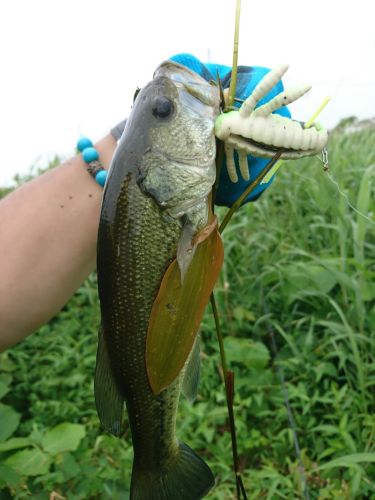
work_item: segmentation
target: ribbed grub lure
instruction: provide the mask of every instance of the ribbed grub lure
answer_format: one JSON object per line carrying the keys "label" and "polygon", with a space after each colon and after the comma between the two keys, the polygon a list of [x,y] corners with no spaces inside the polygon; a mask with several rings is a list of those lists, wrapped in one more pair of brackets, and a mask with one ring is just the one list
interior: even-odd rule
{"label": "ribbed grub lure", "polygon": [[233,183],[238,181],[234,158],[234,150],[238,150],[240,171],[243,178],[249,181],[249,172],[247,158],[248,154],[264,158],[271,158],[277,153],[281,152],[281,159],[295,159],[316,154],[324,148],[328,139],[328,131],[315,122],[310,128],[305,128],[303,123],[273,113],[274,111],[295,101],[308,92],[312,86],[304,85],[283,91],[266,104],[256,108],[257,103],[279,82],[288,69],[288,65],[282,64],[270,71],[258,84],[250,96],[244,101],[239,109],[220,114],[215,123],[215,136],[224,141],[227,160],[228,175]]}

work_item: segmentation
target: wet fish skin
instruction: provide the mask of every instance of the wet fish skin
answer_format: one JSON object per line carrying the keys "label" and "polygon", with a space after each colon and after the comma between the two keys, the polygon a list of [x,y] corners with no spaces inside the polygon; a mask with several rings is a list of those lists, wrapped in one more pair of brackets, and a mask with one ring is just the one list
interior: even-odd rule
{"label": "wet fish skin", "polygon": [[[152,306],[165,271],[177,254],[178,247],[208,222],[208,196],[215,177],[215,142],[213,130],[219,102],[218,91],[194,73],[175,63],[167,62],[159,67],[152,80],[138,95],[112,163],[103,198],[98,240],[98,281],[102,319],[98,350],[95,383],[96,404],[101,421],[107,429],[116,434],[121,433],[122,409],[125,400],[128,413],[134,451],[131,498],[142,500],[194,500],[202,497],[212,488],[214,480],[210,469],[190,448],[175,438],[176,414],[183,377],[183,373],[165,390],[155,397],[149,386],[145,364],[145,348],[148,323]],[[179,254],[184,261],[184,248],[180,248]]]}

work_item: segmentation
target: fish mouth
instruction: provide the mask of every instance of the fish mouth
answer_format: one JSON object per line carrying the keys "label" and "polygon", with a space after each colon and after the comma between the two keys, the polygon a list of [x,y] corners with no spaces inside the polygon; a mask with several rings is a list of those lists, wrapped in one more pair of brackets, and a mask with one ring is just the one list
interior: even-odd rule
{"label": "fish mouth", "polygon": [[218,115],[220,101],[219,94],[219,90],[217,86],[209,82],[199,75],[187,67],[173,61],[168,60],[161,63],[155,71],[154,77],[164,76],[171,80],[179,91],[179,92],[184,91],[191,97],[196,98],[202,104],[214,108]]}

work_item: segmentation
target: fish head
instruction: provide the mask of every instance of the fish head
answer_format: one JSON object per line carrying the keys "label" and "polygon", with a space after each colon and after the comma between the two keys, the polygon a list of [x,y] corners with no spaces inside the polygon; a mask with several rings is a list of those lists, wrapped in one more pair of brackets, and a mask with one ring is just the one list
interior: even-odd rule
{"label": "fish head", "polygon": [[166,61],[156,69],[153,80],[142,89],[137,96],[119,146],[123,141],[124,151],[131,159],[131,169],[141,190],[154,199],[160,209],[175,218],[200,213],[203,205],[207,205],[207,199],[215,179],[215,159],[216,151],[214,131],[214,124],[219,112],[219,92],[218,88],[187,68],[171,61]]}

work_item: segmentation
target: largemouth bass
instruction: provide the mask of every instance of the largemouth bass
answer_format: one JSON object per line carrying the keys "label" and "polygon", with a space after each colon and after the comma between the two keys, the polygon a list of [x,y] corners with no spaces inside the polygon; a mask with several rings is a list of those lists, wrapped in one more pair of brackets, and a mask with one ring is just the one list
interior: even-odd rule
{"label": "largemouth bass", "polygon": [[156,396],[152,393],[147,376],[145,357],[146,338],[151,309],[166,270],[176,255],[183,276],[188,266],[191,238],[208,223],[209,205],[208,197],[215,179],[215,150],[214,121],[218,114],[219,96],[218,89],[193,72],[178,64],[168,61],[159,66],[152,81],[138,94],[112,162],[104,192],[98,238],[98,281],[102,320],[100,329],[95,380],[96,405],[101,422],[106,429],[116,435],[121,435],[124,401],[127,409],[132,437],[134,456],[131,485],[131,499],[148,500],[194,500],[204,497],[214,484],[214,478],[208,466],[186,445],[178,441],[175,434],[177,408],[185,369],[170,386]]}

